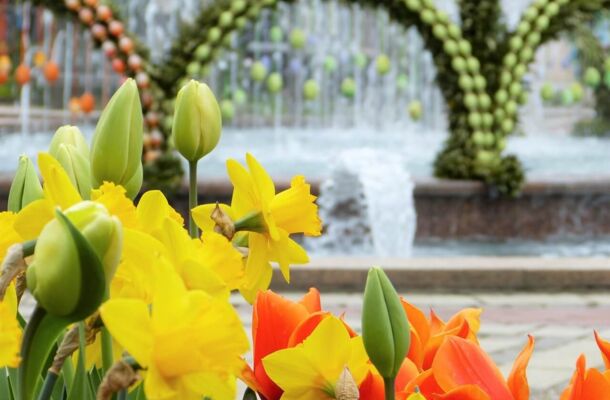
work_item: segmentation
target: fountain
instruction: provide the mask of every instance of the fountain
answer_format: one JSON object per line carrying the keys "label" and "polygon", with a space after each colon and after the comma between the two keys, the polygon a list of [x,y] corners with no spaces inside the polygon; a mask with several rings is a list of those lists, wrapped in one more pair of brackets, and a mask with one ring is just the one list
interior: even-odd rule
{"label": "fountain", "polygon": [[365,149],[351,149],[343,152],[338,155],[330,177],[321,184],[318,202],[322,219],[325,223],[325,232],[321,237],[308,239],[307,245],[315,254],[324,254],[375,255],[381,257],[410,257],[416,230],[416,214],[413,195],[414,184],[409,174],[404,167],[404,161],[398,154]]}

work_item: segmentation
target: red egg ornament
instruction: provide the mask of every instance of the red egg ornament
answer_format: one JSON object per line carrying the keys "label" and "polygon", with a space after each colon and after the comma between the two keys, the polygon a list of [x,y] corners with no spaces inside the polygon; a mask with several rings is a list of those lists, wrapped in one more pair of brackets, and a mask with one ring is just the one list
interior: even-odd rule
{"label": "red egg ornament", "polygon": [[113,70],[119,74],[123,74],[125,71],[125,64],[123,60],[119,58],[114,58],[112,61],[112,66]]}
{"label": "red egg ornament", "polygon": [[129,56],[128,60],[128,64],[130,68],[134,71],[139,71],[142,67],[142,59],[139,55],[135,54],[133,54]]}
{"label": "red egg ornament", "polygon": [[123,24],[120,22],[115,20],[111,20],[108,25],[108,29],[111,34],[116,37],[120,36],[123,33],[124,29]]}
{"label": "red egg ornament", "polygon": [[21,64],[16,68],[15,73],[15,80],[18,84],[22,86],[26,84],[30,81],[31,76],[31,72],[29,67],[25,64]]}
{"label": "red egg ornament", "polygon": [[0,69],[0,85],[5,83],[8,81],[9,77],[9,70],[5,69]]}
{"label": "red egg ornament", "polygon": [[131,54],[133,52],[134,46],[133,40],[131,38],[124,36],[122,36],[119,40],[119,47],[123,52],[127,54]]}
{"label": "red egg ornament", "polygon": [[78,0],[65,0],[65,3],[66,7],[72,11],[78,11],[81,5],[80,1]]}
{"label": "red egg ornament", "polygon": [[98,41],[102,41],[106,39],[107,35],[107,32],[105,26],[101,24],[97,23],[91,27],[91,32],[94,38],[98,40]]}
{"label": "red egg ornament", "polygon": [[112,10],[106,5],[99,5],[97,8],[96,13],[98,18],[102,21],[107,22],[111,20],[112,16]]}
{"label": "red egg ornament", "polygon": [[46,80],[50,83],[54,83],[58,79],[60,75],[60,71],[59,67],[57,63],[53,61],[49,61],[44,65],[43,72],[44,76]]}
{"label": "red egg ornament", "polygon": [[84,23],[88,25],[92,24],[94,17],[93,11],[89,8],[85,7],[79,10],[79,19]]}
{"label": "red egg ornament", "polygon": [[94,110],[95,106],[95,99],[93,95],[89,92],[85,92],[80,98],[79,100],[80,108],[83,112],[87,114]]}
{"label": "red egg ornament", "polygon": [[116,55],[117,49],[115,43],[110,40],[107,40],[103,42],[102,46],[102,50],[103,50],[105,55],[110,58]]}

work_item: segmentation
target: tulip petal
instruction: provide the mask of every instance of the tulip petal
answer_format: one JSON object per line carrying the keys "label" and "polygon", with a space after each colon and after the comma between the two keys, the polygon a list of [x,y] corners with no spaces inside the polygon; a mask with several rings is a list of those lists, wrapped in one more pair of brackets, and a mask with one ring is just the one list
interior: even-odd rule
{"label": "tulip petal", "polygon": [[440,347],[432,364],[432,369],[436,380],[440,386],[447,392],[464,385],[477,385],[495,400],[514,400],[511,393],[499,370],[487,354],[477,345],[467,340],[458,337],[448,336]]}
{"label": "tulip petal", "polygon": [[610,342],[603,339],[601,337],[597,331],[594,331],[594,334],[596,342],[602,354],[602,357],[607,370],[610,370]]}
{"label": "tulip petal", "polygon": [[401,298],[401,302],[406,313],[410,324],[411,329],[416,331],[421,343],[424,344],[427,342],[430,335],[430,328],[427,319],[422,311],[405,300]]}
{"label": "tulip petal", "polygon": [[152,325],[148,307],[146,303],[140,300],[134,299],[111,299],[103,304],[100,308],[100,313],[105,325],[112,335],[114,339],[132,355],[141,366],[148,367],[151,363],[151,356],[153,344]]}
{"label": "tulip petal", "polygon": [[309,312],[312,313],[317,312],[322,310],[321,305],[320,292],[315,288],[310,288],[307,294],[303,296],[299,303],[304,305]]}
{"label": "tulip petal", "polygon": [[492,400],[492,398],[488,395],[479,387],[475,385],[464,385],[466,386],[461,386],[446,393],[441,395],[436,395],[432,397],[432,399],[439,400]]}
{"label": "tulip petal", "polygon": [[359,400],[376,400],[383,399],[385,395],[385,391],[383,378],[378,374],[371,372],[369,372],[361,384],[359,388],[360,398]]}
{"label": "tulip petal", "polygon": [[508,378],[507,383],[512,394],[513,394],[514,400],[528,400],[530,394],[528,382],[526,374],[526,369],[534,349],[534,344],[535,342],[533,336],[529,335],[528,338],[528,342],[515,361],[511,372]]}

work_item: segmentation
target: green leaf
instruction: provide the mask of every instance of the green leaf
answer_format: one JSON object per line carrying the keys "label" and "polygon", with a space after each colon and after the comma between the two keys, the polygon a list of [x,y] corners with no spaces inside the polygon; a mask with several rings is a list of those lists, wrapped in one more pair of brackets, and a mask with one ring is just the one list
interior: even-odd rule
{"label": "green leaf", "polygon": [[69,317],[72,322],[83,320],[95,312],[102,302],[106,291],[106,282],[102,263],[92,247],[82,234],[61,211],[57,210],[56,214],[60,222],[64,223],[70,233],[78,251],[79,259],[79,264],[81,271],[81,280],[80,297],[75,310]]}
{"label": "green leaf", "polygon": [[6,369],[8,370],[9,381],[11,392],[11,397],[14,399],[19,398],[18,393],[18,369],[10,368]]}
{"label": "green leaf", "polygon": [[64,378],[62,374],[60,374],[54,386],[54,388],[52,394],[52,399],[55,400],[63,400],[64,386]]}
{"label": "green leaf", "polygon": [[0,398],[5,399],[6,399],[10,398],[11,394],[8,372],[6,368],[0,368]]}
{"label": "green leaf", "polygon": [[74,376],[74,380],[72,383],[72,387],[68,395],[68,400],[79,400],[94,399],[95,397],[92,391],[85,365],[86,365],[85,354],[85,349],[86,347],[84,335],[84,323],[80,323],[79,331],[80,347],[79,345],[78,361]]}
{"label": "green leaf", "polygon": [[42,308],[37,306],[26,328],[22,344],[21,353],[22,363],[19,369],[19,394],[15,397],[24,400],[33,400],[39,380],[58,338],[68,325],[70,321],[66,319],[53,316],[49,314]]}

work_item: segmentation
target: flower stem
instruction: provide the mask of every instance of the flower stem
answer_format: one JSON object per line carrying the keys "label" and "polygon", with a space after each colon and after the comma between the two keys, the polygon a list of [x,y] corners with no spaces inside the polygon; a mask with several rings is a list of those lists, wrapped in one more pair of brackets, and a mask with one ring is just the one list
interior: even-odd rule
{"label": "flower stem", "polygon": [[112,367],[113,363],[113,348],[112,339],[110,334],[104,326],[101,331],[102,360],[103,367],[104,371],[108,371]]}
{"label": "flower stem", "polygon": [[58,378],[58,375],[52,371],[48,371],[46,376],[44,382],[42,389],[38,398],[40,400],[48,400],[51,398],[55,384]]}
{"label": "flower stem", "polygon": [[121,390],[118,394],[118,399],[116,400],[126,400],[127,398],[127,391],[125,390]]}
{"label": "flower stem", "polygon": [[189,164],[189,233],[192,238],[198,238],[198,229],[196,225],[192,216],[192,211],[197,205],[198,200],[197,199],[198,194],[197,190],[197,161],[190,161]]}
{"label": "flower stem", "polygon": [[385,396],[385,400],[395,400],[395,378],[384,378]]}

